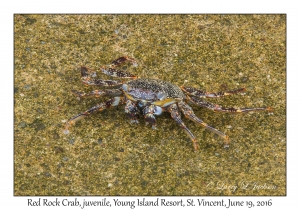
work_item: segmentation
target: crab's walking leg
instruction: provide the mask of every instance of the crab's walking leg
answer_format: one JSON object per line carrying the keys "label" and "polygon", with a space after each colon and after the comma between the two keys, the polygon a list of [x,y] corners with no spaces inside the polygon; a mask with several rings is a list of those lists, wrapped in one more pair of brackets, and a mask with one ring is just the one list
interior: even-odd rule
{"label": "crab's walking leg", "polygon": [[123,64],[127,61],[131,62],[135,66],[137,66],[137,62],[132,58],[126,56],[122,56],[124,57],[121,57],[112,62],[112,64],[107,66],[103,66],[101,69],[102,73],[106,74],[107,75],[115,77],[122,78],[136,79],[138,77],[128,72],[123,72],[125,71],[114,69],[117,67]]}
{"label": "crab's walking leg", "polygon": [[63,132],[65,133],[63,134],[68,134],[69,132],[69,127],[74,124],[78,121],[98,111],[102,111],[103,110],[112,107],[110,106],[115,106],[119,105],[119,104],[122,100],[122,98],[120,97],[115,97],[111,99],[110,99],[103,103],[98,104],[95,106],[91,108],[86,111],[79,114],[73,117],[66,123],[65,128]]}
{"label": "crab's walking leg", "polygon": [[208,102],[193,96],[187,98],[193,103],[206,108],[210,109],[214,111],[222,112],[239,113],[245,113],[253,111],[264,111],[264,110],[268,111],[272,111],[272,109],[271,107],[255,108],[223,108],[219,105]]}
{"label": "crab's walking leg", "polygon": [[102,73],[103,73],[110,76],[115,77],[122,78],[135,79],[138,77],[128,72],[126,72],[119,70],[109,67],[107,67],[103,66],[101,69]]}
{"label": "crab's walking leg", "polygon": [[180,126],[186,132],[193,143],[194,149],[195,151],[199,149],[199,146],[194,135],[192,133],[186,126],[181,119],[180,113],[176,104],[171,104],[167,109],[167,111],[171,113],[171,116]]}
{"label": "crab's walking leg", "polygon": [[179,102],[178,105],[180,109],[188,119],[190,119],[198,124],[199,124],[205,128],[215,133],[224,139],[224,142],[225,146],[228,146],[230,142],[230,140],[228,136],[216,129],[210,126],[205,123],[195,115],[191,107],[185,103],[183,102]]}
{"label": "crab's walking leg", "polygon": [[95,97],[97,98],[98,97],[108,96],[113,97],[122,95],[122,91],[121,91],[117,89],[106,89],[104,90],[95,90],[88,93],[82,92],[80,92],[76,90],[71,90],[72,93],[76,96],[80,98]]}
{"label": "crab's walking leg", "polygon": [[108,87],[122,85],[122,83],[121,81],[111,80],[104,80],[93,78],[96,76],[96,72],[86,67],[82,66],[81,69],[81,79],[84,84],[87,85],[99,86]]}
{"label": "crab's walking leg", "polygon": [[109,80],[93,79],[88,79],[84,78],[83,80],[82,78],[82,82],[86,85],[96,86],[109,87],[122,85],[122,82],[114,80]]}
{"label": "crab's walking leg", "polygon": [[115,60],[111,63],[111,67],[115,67],[119,66],[123,64],[127,61],[131,62],[134,66],[137,66],[138,65],[136,60],[133,58],[125,56],[121,57]]}
{"label": "crab's walking leg", "polygon": [[126,116],[130,119],[130,123],[138,123],[139,113],[139,111],[136,105],[136,104],[129,100],[127,100],[126,103],[125,108],[125,112]]}
{"label": "crab's walking leg", "polygon": [[201,98],[213,98],[222,97],[234,94],[245,91],[246,89],[247,88],[242,88],[234,90],[226,91],[222,92],[212,93],[201,90],[191,87],[189,87],[181,86],[181,89],[186,93],[189,95],[194,96]]}

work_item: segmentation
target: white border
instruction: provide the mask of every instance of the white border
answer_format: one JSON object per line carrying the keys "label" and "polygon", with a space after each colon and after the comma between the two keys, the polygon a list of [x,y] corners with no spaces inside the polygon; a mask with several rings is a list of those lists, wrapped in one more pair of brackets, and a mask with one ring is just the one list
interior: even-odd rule
{"label": "white border", "polygon": [[[61,1],[56,0],[46,1],[27,1],[15,0],[6,2],[1,4],[0,20],[1,24],[0,40],[1,44],[1,80],[0,84],[1,92],[1,112],[2,114],[0,123],[1,135],[0,159],[1,175],[0,184],[1,208],[6,209],[11,209],[15,207],[20,207],[23,209],[30,209],[27,206],[27,197],[14,197],[13,192],[13,85],[13,15],[16,13],[198,13],[263,13],[287,13],[287,84],[288,92],[287,97],[288,105],[287,109],[288,113],[287,153],[288,166],[287,193],[287,197],[271,197],[274,206],[283,208],[299,206],[297,193],[299,193],[299,154],[299,134],[297,133],[299,118],[299,88],[296,87],[299,82],[299,74],[300,70],[299,66],[300,48],[299,42],[300,38],[299,30],[300,22],[299,10],[296,1],[260,0],[240,1],[242,0],[228,1],[221,0],[215,1],[174,1],[150,0],[152,1],[125,0],[111,1],[113,0],[102,1]],[[232,198],[238,200],[250,200],[254,201],[266,199],[270,197],[203,197],[206,199],[216,200]],[[131,200],[136,200],[137,197],[122,197]],[[90,197],[90,199],[96,200],[100,197]],[[55,197],[47,197],[51,200]],[[190,197],[184,197],[185,200]],[[62,199],[65,197],[58,197]]]}

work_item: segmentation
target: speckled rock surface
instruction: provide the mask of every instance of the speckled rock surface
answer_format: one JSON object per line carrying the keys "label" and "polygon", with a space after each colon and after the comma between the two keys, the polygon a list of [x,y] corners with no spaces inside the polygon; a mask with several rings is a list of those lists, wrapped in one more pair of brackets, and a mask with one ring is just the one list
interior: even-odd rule
{"label": "speckled rock surface", "polygon": [[[286,15],[14,15],[14,57],[14,195],[285,195],[286,191]],[[153,130],[142,121],[137,125],[131,125],[126,117],[122,106],[100,112],[77,123],[68,136],[62,133],[64,123],[71,117],[93,106],[104,99],[88,99],[79,101],[71,94],[70,90],[90,91],[96,88],[83,86],[78,68],[82,65],[97,69],[123,55],[134,57],[139,63],[138,67],[126,66],[121,68],[143,77],[155,79],[159,78],[179,85],[183,84],[211,91],[227,90],[246,87],[247,93],[209,101],[228,107],[273,107],[275,111],[234,115],[223,113],[216,113],[196,106],[192,106],[197,116],[209,124],[230,136],[232,145],[227,149],[223,148],[222,139],[184,118],[186,124],[198,139],[201,149],[194,153],[190,140],[167,113],[158,118],[158,130]]]}

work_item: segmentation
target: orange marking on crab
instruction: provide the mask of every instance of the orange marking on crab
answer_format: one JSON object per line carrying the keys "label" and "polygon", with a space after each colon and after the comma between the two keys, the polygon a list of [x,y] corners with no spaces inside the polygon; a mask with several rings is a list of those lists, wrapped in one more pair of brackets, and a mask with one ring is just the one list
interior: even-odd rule
{"label": "orange marking on crab", "polygon": [[178,99],[167,98],[167,99],[161,101],[157,101],[150,103],[157,106],[165,107],[177,102],[181,101]]}

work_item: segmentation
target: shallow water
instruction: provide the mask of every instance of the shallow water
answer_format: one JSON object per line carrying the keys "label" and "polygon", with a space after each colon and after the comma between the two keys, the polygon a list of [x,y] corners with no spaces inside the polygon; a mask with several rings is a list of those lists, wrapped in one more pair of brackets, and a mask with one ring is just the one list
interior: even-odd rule
{"label": "shallow water", "polygon": [[[14,52],[14,180],[14,195],[286,195],[286,15],[15,15],[14,36],[15,41]],[[275,111],[235,115],[223,113],[217,113],[192,105],[195,113],[205,122],[230,136],[232,144],[226,150],[223,146],[223,140],[187,119],[183,120],[199,141],[200,150],[195,153],[189,139],[167,113],[158,117],[158,130],[153,130],[141,120],[139,124],[131,125],[126,117],[122,106],[100,112],[77,123],[70,131],[69,135],[63,135],[63,126],[68,119],[106,99],[85,99],[79,100],[71,94],[70,90],[74,89],[87,92],[97,88],[87,87],[81,84],[79,66],[86,66],[97,69],[124,55],[136,58],[139,65],[135,67],[129,65],[120,68],[142,77],[165,80],[175,84],[191,86],[210,91],[228,90],[246,87],[248,92],[209,101],[228,107],[273,107]]]}

